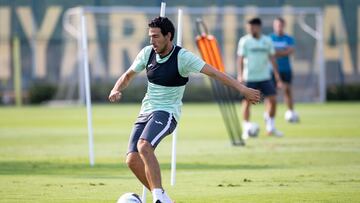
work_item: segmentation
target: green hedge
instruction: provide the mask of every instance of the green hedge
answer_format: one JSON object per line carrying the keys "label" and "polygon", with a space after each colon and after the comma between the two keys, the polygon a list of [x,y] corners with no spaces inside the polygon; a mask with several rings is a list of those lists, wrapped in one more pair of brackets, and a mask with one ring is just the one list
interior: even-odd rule
{"label": "green hedge", "polygon": [[28,91],[29,93],[29,103],[34,104],[39,104],[52,99],[55,94],[57,89],[55,85],[51,83],[47,82],[36,82],[31,85]]}
{"label": "green hedge", "polygon": [[[195,85],[191,84],[187,86],[184,95],[183,101],[188,102],[186,101],[197,102],[204,102],[213,101],[213,98],[210,87],[203,85]],[[146,85],[142,84],[132,84],[123,91],[123,96],[121,101],[126,103],[135,102],[141,102],[145,94],[146,90]],[[107,102],[108,95],[114,84],[109,84],[107,85],[93,85],[91,89],[92,97],[92,101],[97,102]]]}
{"label": "green hedge", "polygon": [[[360,101],[360,84],[353,84],[351,85],[335,85],[327,87],[327,101]],[[57,90],[57,85],[47,82],[38,82],[31,85],[28,91],[29,93],[29,103],[34,104],[39,104],[47,101],[52,100]],[[188,102],[205,102],[214,101],[212,92],[210,86],[204,85],[189,84],[186,88],[184,96],[183,101]],[[146,85],[142,84],[131,84],[127,89],[123,91],[123,95],[122,102],[130,103],[131,102],[140,102],[144,96],[146,89]],[[103,103],[108,102],[107,98],[109,93],[113,86],[112,84],[97,83],[99,84],[92,84],[91,91],[92,101],[98,103]]]}
{"label": "green hedge", "polygon": [[327,100],[330,101],[359,101],[360,99],[360,84],[353,84],[349,85],[334,85],[327,88]]}
{"label": "green hedge", "polygon": [[[52,100],[55,95],[57,91],[57,85],[47,82],[38,82],[31,85],[29,89],[29,103],[34,104],[40,104]],[[213,101],[213,97],[210,86],[203,85],[189,84],[186,88],[184,96],[183,101],[190,102],[206,102]],[[123,96],[121,101],[127,103],[136,102],[141,102],[145,94],[146,90],[146,85],[141,83],[136,84],[132,84],[123,91]],[[108,96],[110,91],[113,87],[113,83],[105,84],[107,83],[98,82],[91,85],[91,93],[92,101],[96,103],[104,103],[108,102]],[[75,94],[77,94],[77,87],[72,87],[76,89]]]}

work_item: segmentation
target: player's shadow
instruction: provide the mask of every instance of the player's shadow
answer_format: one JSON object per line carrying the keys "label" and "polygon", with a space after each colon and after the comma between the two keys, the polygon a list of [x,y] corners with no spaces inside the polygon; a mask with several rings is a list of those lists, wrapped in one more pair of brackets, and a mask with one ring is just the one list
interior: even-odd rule
{"label": "player's shadow", "polygon": [[[241,164],[235,165],[237,164],[222,164],[204,163],[177,163],[176,168],[182,170],[231,170],[242,170],[255,169],[253,170],[262,169],[269,169],[280,168],[281,166],[272,165],[268,165],[264,164],[265,165],[253,164],[246,164],[248,165]],[[166,164],[161,164],[162,169],[170,169],[170,163]]]}
{"label": "player's shadow", "polygon": [[[50,162],[42,161],[2,161],[0,164],[0,175],[82,175],[89,176],[96,175],[94,176],[101,175],[100,176],[108,174],[119,174],[130,171],[124,163],[99,163],[92,167],[87,163],[73,163],[57,161],[48,161]],[[269,165],[263,165],[251,164],[245,165],[223,164],[199,163],[177,163],[177,170],[202,170],[200,171],[209,170],[250,170],[248,169],[257,170],[264,170],[278,168],[282,168],[285,166]],[[170,163],[162,163],[161,166],[162,170],[170,170]]]}
{"label": "player's shadow", "polygon": [[81,174],[85,175],[98,174],[106,174],[107,172],[118,171],[120,172],[128,169],[125,164],[107,163],[102,163],[96,164],[93,168],[87,163],[74,163],[62,162],[48,161],[50,162],[44,161],[4,161],[0,163],[0,175],[58,175],[56,174],[63,175],[77,175]]}

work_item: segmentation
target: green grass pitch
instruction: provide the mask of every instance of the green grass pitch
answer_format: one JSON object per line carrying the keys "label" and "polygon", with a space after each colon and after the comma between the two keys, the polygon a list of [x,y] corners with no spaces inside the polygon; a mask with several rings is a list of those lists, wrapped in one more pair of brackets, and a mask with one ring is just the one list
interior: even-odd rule
{"label": "green grass pitch", "polygon": [[[301,117],[301,123],[294,125],[285,122],[283,116],[285,109],[283,105],[279,106],[277,122],[278,128],[285,133],[285,138],[272,138],[264,135],[264,124],[262,120],[263,105],[258,105],[252,109],[253,120],[260,124],[261,129],[259,138],[249,140],[246,147],[231,147],[218,108],[215,104],[185,104],[183,108],[183,116],[178,129],[178,141],[177,174],[175,187],[170,187],[171,138],[167,138],[158,146],[157,153],[162,169],[164,187],[177,203],[262,202],[360,202],[360,103],[329,103],[327,104],[298,104],[297,109]],[[116,104],[114,105],[101,105],[93,107],[96,164],[94,168],[89,167],[85,107],[28,107],[20,108],[0,107],[0,202],[115,202],[120,195],[126,192],[133,192],[141,194],[142,187],[124,164],[128,136],[141,105]],[[147,202],[151,202],[150,195]]]}

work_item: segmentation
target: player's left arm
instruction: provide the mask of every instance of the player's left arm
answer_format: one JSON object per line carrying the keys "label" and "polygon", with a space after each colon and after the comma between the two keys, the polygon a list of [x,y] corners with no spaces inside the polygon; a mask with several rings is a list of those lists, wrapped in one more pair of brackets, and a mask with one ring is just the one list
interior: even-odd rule
{"label": "player's left arm", "polygon": [[290,46],[282,50],[277,50],[275,56],[278,57],[288,56],[292,55],[295,51],[294,47],[292,46]]}
{"label": "player's left arm", "polygon": [[278,88],[282,88],[282,82],[279,72],[278,67],[278,63],[277,65],[275,55],[269,55],[269,59],[272,65],[273,69],[274,76],[276,81],[276,84]]}
{"label": "player's left arm", "polygon": [[276,85],[278,88],[282,88],[282,83],[281,78],[279,72],[278,65],[276,61],[276,54],[273,42],[272,41],[270,38],[266,38],[267,41],[268,39],[268,54],[269,60],[273,68],[273,73],[276,81]]}
{"label": "player's left arm", "polygon": [[277,50],[275,55],[277,56],[275,57],[281,57],[288,56],[292,55],[295,51],[294,47],[295,43],[293,38],[289,36],[286,38],[287,44],[288,44],[286,48],[281,50]]}
{"label": "player's left arm", "polygon": [[242,94],[244,95],[247,100],[254,104],[258,103],[260,100],[260,92],[257,90],[249,88],[245,86],[238,81],[231,77],[219,71],[210,65],[209,64],[205,64],[201,70],[200,72],[206,75],[223,83],[223,84],[234,88]]}

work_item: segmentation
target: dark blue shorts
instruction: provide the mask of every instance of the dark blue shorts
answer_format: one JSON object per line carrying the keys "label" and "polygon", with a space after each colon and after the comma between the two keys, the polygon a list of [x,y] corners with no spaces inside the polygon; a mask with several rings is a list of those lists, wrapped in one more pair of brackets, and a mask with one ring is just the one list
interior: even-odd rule
{"label": "dark blue shorts", "polygon": [[146,114],[140,114],[137,119],[135,123],[131,134],[129,139],[128,152],[126,153],[138,152],[137,145],[139,139],[143,139],[149,142],[153,147],[155,149],[162,139],[173,132],[176,128],[177,122],[171,113],[164,111],[156,111]]}
{"label": "dark blue shorts", "polygon": [[[292,72],[290,71],[286,72],[279,72],[280,77],[283,83],[284,82],[290,84],[291,84],[292,80]],[[275,84],[276,84],[276,80],[275,79],[274,74],[272,74],[272,79]]]}
{"label": "dark blue shorts", "polygon": [[250,82],[246,82],[246,85],[247,87],[259,90],[265,97],[269,96],[276,95],[276,89],[272,80],[264,80],[266,81]]}

